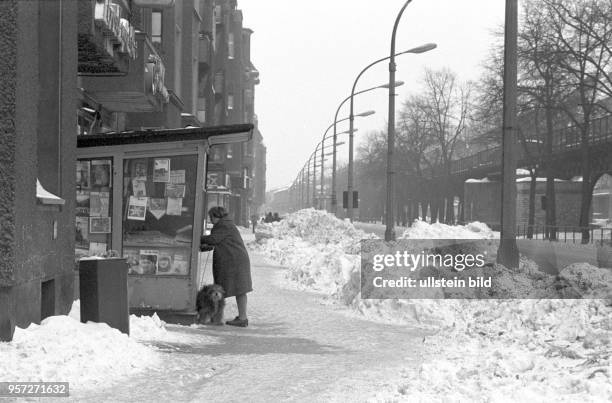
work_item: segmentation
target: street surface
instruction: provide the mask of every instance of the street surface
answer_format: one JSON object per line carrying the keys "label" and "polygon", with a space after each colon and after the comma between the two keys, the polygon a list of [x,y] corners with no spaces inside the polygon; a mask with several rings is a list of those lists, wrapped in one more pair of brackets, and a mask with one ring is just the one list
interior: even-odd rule
{"label": "street surface", "polygon": [[[284,269],[266,262],[263,258],[251,253],[254,292],[249,295],[249,328],[207,326],[193,327],[168,325],[169,330],[202,336],[202,344],[181,345],[165,343],[156,345],[164,352],[164,365],[140,376],[124,380],[120,384],[90,392],[75,392],[70,395],[77,401],[96,402],[146,401],[151,402],[174,401],[256,402],[273,401],[363,401],[394,384],[393,380],[409,377],[405,369],[417,368],[420,361],[420,350],[425,332],[414,328],[384,324],[364,320],[345,308],[324,301],[322,295],[282,288],[279,284]],[[230,319],[236,315],[235,298],[229,298],[225,318]]]}

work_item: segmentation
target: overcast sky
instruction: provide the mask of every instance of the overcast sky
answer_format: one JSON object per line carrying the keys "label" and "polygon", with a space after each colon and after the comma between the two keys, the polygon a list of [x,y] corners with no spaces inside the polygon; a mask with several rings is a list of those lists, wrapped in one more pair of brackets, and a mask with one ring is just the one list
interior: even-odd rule
{"label": "overcast sky", "polygon": [[[362,69],[376,59],[389,56],[391,32],[395,18],[405,0],[383,0],[375,2],[368,0],[238,0],[238,8],[243,10],[244,26],[253,29],[251,59],[260,73],[261,84],[255,88],[255,109],[267,149],[267,190],[291,184],[333,120],[336,109],[342,100],[349,95],[354,79]],[[414,0],[405,10],[397,32],[396,51],[406,50],[432,41],[439,47],[427,53],[402,55],[396,58],[396,79],[407,83],[397,90],[396,110],[408,94],[418,92],[425,67],[437,69],[447,67],[456,72],[461,80],[477,80],[481,72],[480,66],[492,42],[491,32],[503,24],[505,0]],[[381,89],[355,97],[355,111],[376,110],[375,116],[355,119],[356,141],[370,131],[385,129],[388,111],[388,91]],[[388,63],[383,62],[369,69],[358,82],[357,90],[388,83]],[[341,160],[347,160],[348,148],[345,144],[339,150]],[[349,116],[347,107],[340,112],[340,119]],[[348,123],[342,122],[338,132],[347,130]]]}

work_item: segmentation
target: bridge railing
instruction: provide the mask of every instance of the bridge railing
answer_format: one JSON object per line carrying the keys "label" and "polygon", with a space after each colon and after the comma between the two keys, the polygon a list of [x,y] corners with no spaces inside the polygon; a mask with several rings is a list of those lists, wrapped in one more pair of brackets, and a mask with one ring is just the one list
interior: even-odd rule
{"label": "bridge railing", "polygon": [[594,143],[607,142],[612,140],[612,115],[609,115],[593,120],[590,126],[589,139],[589,143]]}
{"label": "bridge railing", "polygon": [[455,160],[451,162],[451,173],[457,173],[466,172],[472,169],[484,167],[493,166],[501,159],[501,147],[496,147],[494,148],[486,149],[470,156]]}
{"label": "bridge railing", "polygon": [[[489,166],[494,166],[501,163],[501,147],[495,147],[483,150],[475,154],[455,160],[451,161],[451,173],[456,174],[470,171],[471,170]],[[553,139],[553,150],[557,152],[562,150],[566,150],[580,147],[581,143],[581,136],[580,129],[577,125],[573,125],[563,128],[557,129],[554,134]],[[595,144],[612,141],[612,115],[605,116],[591,120],[591,124],[589,130],[589,144]],[[524,157],[524,151],[520,146],[518,149],[519,154],[518,159]],[[433,169],[434,174],[438,173],[439,169]]]}
{"label": "bridge railing", "polygon": [[556,239],[553,241],[569,243],[582,243],[582,231],[589,231],[589,243],[612,245],[612,228],[589,226],[590,227],[568,226],[560,226],[552,227],[544,225],[531,225],[524,224],[517,226],[517,239],[551,240],[547,236],[551,228],[556,234]]}

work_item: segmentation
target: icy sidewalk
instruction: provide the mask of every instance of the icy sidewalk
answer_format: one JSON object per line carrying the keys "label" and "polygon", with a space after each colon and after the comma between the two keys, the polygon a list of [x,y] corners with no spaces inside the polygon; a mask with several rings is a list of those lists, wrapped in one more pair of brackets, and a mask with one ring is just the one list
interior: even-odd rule
{"label": "icy sidewalk", "polygon": [[[187,344],[167,342],[154,344],[164,352],[160,369],[153,369],[114,385],[85,394],[75,392],[71,397],[77,401],[137,401],[210,401],[221,402],[244,401],[361,401],[397,383],[392,380],[406,376],[401,367],[418,367],[424,332],[412,328],[381,324],[363,320],[347,313],[347,308],[334,305],[322,304],[320,295],[278,288],[277,279],[285,269],[267,264],[260,256],[251,253],[254,290],[249,296],[249,314],[250,326],[246,328],[203,326],[196,327],[168,326],[169,331],[184,334],[194,341]],[[227,318],[235,316],[235,303],[232,297],[228,302]]]}

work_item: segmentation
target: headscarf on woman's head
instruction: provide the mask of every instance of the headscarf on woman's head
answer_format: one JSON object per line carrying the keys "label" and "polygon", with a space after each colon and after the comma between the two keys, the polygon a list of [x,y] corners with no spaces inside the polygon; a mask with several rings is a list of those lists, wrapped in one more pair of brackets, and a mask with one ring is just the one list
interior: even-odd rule
{"label": "headscarf on woman's head", "polygon": [[221,219],[228,216],[228,214],[227,210],[223,207],[219,206],[216,206],[211,208],[208,212],[209,217],[211,218],[215,217]]}

